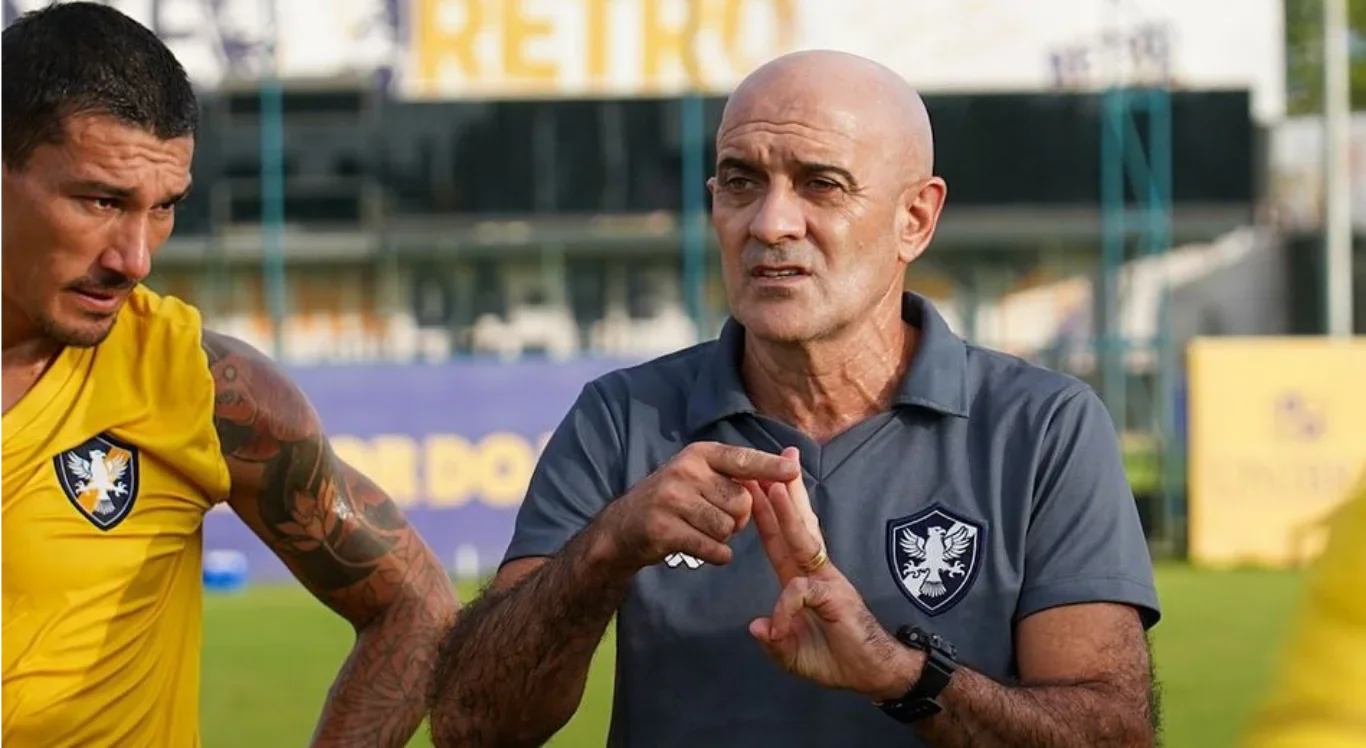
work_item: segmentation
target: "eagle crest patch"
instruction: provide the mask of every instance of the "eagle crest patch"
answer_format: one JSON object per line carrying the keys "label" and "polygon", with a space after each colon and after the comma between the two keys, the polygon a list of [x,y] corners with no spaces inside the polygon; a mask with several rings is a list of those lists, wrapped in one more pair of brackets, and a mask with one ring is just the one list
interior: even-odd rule
{"label": "eagle crest patch", "polygon": [[53,458],[58,481],[66,497],[84,517],[101,530],[110,530],[121,522],[131,511],[138,493],[139,457],[136,447],[121,442],[104,433],[90,439],[75,448],[64,451]]}
{"label": "eagle crest patch", "polygon": [[889,521],[887,525],[887,558],[898,587],[908,599],[927,615],[934,616],[944,612],[958,603],[970,588],[982,563],[982,527],[936,504],[916,514]]}

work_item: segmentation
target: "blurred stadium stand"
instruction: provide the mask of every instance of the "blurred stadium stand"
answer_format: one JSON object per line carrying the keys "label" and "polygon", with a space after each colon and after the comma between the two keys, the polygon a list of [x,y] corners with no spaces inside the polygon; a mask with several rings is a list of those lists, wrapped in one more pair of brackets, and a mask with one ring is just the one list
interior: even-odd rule
{"label": "blurred stadium stand", "polygon": [[[449,354],[647,355],[686,345],[715,330],[699,330],[685,311],[679,256],[681,160],[677,99],[618,99],[561,101],[397,102],[354,87],[290,89],[285,92],[285,248],[292,309],[284,349],[289,360],[415,359]],[[1099,118],[1095,96],[1078,93],[930,95],[927,102],[937,129],[938,169],[951,184],[951,200],[933,251],[909,275],[953,306],[956,287],[990,285],[995,296],[1036,291],[1045,276],[1063,279],[1093,263],[1099,214]],[[158,280],[191,296],[237,331],[263,344],[272,335],[259,284],[261,196],[258,97],[253,90],[205,96],[205,126],[195,166],[198,187],[158,265]],[[1257,164],[1264,161],[1265,135],[1252,121],[1247,91],[1173,92],[1174,133],[1173,236],[1177,242],[1207,242],[1253,221],[1260,198]],[[1033,330],[1030,347],[1006,336],[986,308],[954,312],[962,323],[975,316],[976,338],[1027,354],[1050,347],[1034,326],[1017,319],[1014,327]],[[713,131],[725,100],[713,96],[703,102],[707,127]],[[718,278],[711,278],[712,320],[724,316]],[[434,329],[449,336],[446,348],[435,342]],[[336,345],[358,336],[367,343]]]}

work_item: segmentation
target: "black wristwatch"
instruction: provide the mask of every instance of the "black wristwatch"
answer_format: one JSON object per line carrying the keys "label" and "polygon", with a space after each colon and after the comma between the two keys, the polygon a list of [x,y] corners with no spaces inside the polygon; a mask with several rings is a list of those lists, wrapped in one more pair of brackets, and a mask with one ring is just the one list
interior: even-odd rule
{"label": "black wristwatch", "polygon": [[903,723],[912,723],[937,714],[943,709],[936,699],[948,685],[952,674],[956,669],[957,648],[938,635],[910,625],[904,625],[895,634],[896,639],[909,647],[923,651],[926,656],[920,677],[907,693],[897,700],[876,703],[878,707],[886,714]]}

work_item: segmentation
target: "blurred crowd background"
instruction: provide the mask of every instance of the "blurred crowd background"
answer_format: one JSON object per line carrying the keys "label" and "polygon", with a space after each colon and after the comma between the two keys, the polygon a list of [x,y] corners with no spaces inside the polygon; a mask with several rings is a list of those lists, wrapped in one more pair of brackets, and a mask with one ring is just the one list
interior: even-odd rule
{"label": "blurred crowd background", "polygon": [[[714,131],[728,90],[757,64],[790,50],[833,47],[877,59],[903,74],[924,93],[935,130],[937,171],[949,182],[949,202],[932,248],[908,270],[906,286],[932,300],[962,337],[1082,377],[1110,405],[1154,555],[1198,569],[1300,566],[1321,547],[1323,527],[1366,462],[1366,342],[1350,335],[1366,327],[1366,113],[1366,2],[1322,0],[210,0],[117,0],[110,3],[152,28],[178,55],[202,93],[203,116],[194,165],[194,188],[148,285],[198,304],[211,327],[244,338],[289,366],[313,398],[341,452],[396,497],[455,574],[476,579],[497,565],[540,444],[592,376],[713,337],[726,315],[704,180],[712,172]],[[230,514],[212,512],[205,525],[211,567],[245,568],[252,584],[283,580],[286,572]],[[3,0],[5,23],[45,0]]]}

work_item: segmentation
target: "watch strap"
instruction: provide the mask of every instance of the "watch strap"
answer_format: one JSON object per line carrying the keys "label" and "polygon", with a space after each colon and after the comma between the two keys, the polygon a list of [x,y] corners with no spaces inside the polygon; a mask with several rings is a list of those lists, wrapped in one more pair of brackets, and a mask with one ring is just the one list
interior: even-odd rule
{"label": "watch strap", "polygon": [[887,715],[903,723],[912,723],[934,715],[942,711],[942,705],[936,700],[948,685],[957,666],[953,659],[957,649],[939,636],[906,625],[896,633],[896,638],[908,646],[926,653],[920,676],[903,697],[895,701],[883,702],[876,705]]}

